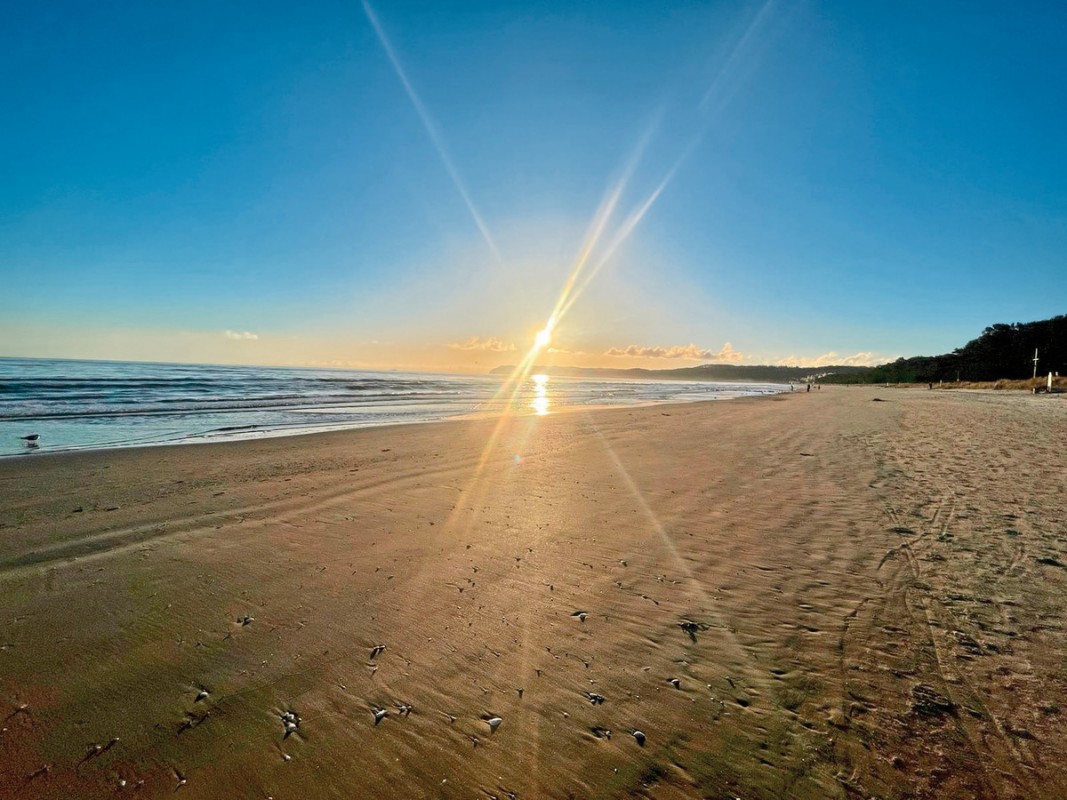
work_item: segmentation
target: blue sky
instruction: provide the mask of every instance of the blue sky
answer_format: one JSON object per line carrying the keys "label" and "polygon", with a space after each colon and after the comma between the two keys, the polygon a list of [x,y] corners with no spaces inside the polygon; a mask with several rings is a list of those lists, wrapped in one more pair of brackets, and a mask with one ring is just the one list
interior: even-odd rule
{"label": "blue sky", "polygon": [[[951,350],[995,322],[1027,321],[1067,311],[1067,7],[1062,4],[785,2],[725,3],[397,3],[372,3],[27,4],[8,9],[0,43],[0,354],[476,370],[516,361],[552,317],[552,342],[543,359],[588,365],[670,367],[718,360],[758,362],[866,361]],[[575,271],[582,290],[556,319],[561,290]]]}

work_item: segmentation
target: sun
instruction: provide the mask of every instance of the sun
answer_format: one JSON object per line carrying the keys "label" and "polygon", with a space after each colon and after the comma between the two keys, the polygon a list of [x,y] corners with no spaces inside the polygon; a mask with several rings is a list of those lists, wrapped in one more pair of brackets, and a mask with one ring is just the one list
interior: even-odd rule
{"label": "sun", "polygon": [[536,333],[533,348],[533,352],[537,352],[546,348],[551,342],[552,331],[555,326],[555,320],[550,318],[546,323],[543,329]]}

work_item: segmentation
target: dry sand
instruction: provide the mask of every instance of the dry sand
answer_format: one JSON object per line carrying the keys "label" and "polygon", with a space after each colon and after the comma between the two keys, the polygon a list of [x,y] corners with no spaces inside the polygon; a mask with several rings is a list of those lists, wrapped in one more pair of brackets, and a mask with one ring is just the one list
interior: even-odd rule
{"label": "dry sand", "polygon": [[1067,575],[1067,402],[1060,397],[827,387],[820,392],[735,401],[507,419],[488,450],[496,421],[465,421],[245,443],[27,457],[0,461],[0,794],[4,797],[186,797],[265,798],[368,797],[1067,798],[1067,640],[1064,635]]}

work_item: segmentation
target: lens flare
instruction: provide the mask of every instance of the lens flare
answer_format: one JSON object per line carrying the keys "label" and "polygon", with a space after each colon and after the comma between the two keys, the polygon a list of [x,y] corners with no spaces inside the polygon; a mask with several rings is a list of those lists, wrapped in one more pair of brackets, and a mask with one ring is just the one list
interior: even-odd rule
{"label": "lens flare", "polygon": [[498,264],[503,264],[503,259],[486,223],[474,203],[462,178],[445,145],[443,137],[425,105],[415,90],[400,62],[375,13],[367,0],[363,0],[363,10],[420,120],[430,140],[482,237]]}

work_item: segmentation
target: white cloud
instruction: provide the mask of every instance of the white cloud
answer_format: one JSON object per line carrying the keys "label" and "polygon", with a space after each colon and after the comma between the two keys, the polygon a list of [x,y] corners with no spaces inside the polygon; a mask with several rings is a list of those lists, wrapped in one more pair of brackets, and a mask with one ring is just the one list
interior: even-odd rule
{"label": "white cloud", "polygon": [[702,349],[693,344],[668,347],[630,345],[624,348],[614,347],[608,349],[604,355],[644,358],[680,359],[698,361],[711,361],[721,363],[740,363],[744,358],[743,354],[735,350],[730,342],[726,342],[720,350]]}
{"label": "white cloud", "polygon": [[493,337],[488,337],[484,339],[478,336],[473,336],[464,342],[455,343],[451,343],[447,346],[452,349],[471,351],[477,350],[495,352],[509,352],[517,349],[514,344],[505,342],[499,338]]}
{"label": "white cloud", "polygon": [[791,355],[776,362],[780,366],[815,367],[832,366],[874,366],[887,363],[894,360],[894,357],[885,357],[869,352],[860,352],[847,356],[843,356],[833,351],[831,351],[813,358]]}
{"label": "white cloud", "polygon": [[256,340],[260,337],[256,334],[248,331],[238,332],[230,330],[226,330],[224,333],[225,337],[232,340]]}

